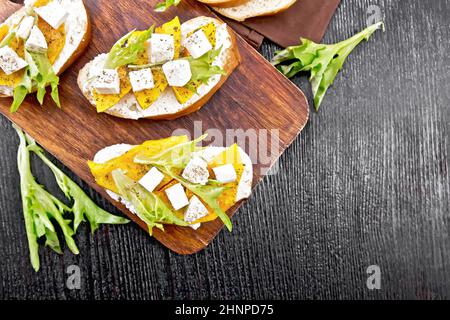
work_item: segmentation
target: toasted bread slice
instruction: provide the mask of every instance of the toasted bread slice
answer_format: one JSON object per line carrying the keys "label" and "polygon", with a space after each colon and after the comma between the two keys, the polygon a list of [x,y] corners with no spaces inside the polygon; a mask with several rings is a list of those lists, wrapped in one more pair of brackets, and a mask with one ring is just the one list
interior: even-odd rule
{"label": "toasted bread slice", "polygon": [[[240,62],[240,57],[233,31],[224,23],[216,19],[202,16],[185,22],[181,25],[181,29],[182,39],[190,33],[205,25],[212,23],[216,26],[216,49],[221,48],[220,52],[213,64],[219,66],[224,70],[225,74],[222,75],[218,74],[214,75],[209,79],[207,84],[202,84],[197,88],[197,92],[189,100],[184,103],[179,103],[170,85],[165,89],[155,102],[145,109],[141,108],[133,92],[131,91],[121,98],[119,102],[104,112],[113,116],[135,120],[145,118],[159,120],[170,120],[195,112],[208,102],[208,101],[223,84]],[[107,54],[100,54],[81,69],[78,76],[78,85],[86,98],[95,108],[93,81],[90,81],[103,67]]]}
{"label": "toasted bread slice", "polygon": [[251,17],[264,16],[274,15],[287,9],[293,5],[297,0],[250,0],[238,6],[224,8],[219,6],[211,5],[212,9],[224,16],[237,21],[243,21]]}
{"label": "toasted bread slice", "polygon": [[198,0],[198,1],[206,4],[212,6],[223,8],[235,7],[236,6],[241,5],[249,1],[250,0]]}
{"label": "toasted bread slice", "polygon": [[[60,0],[61,5],[65,7],[69,14],[64,24],[65,36],[65,41],[61,51],[52,64],[55,74],[59,75],[69,67],[82,53],[89,43],[91,35],[91,26],[87,10],[82,0]],[[10,28],[17,24],[26,14],[28,6],[33,6],[36,0],[25,0],[25,6],[20,9],[9,17],[1,26],[5,26]],[[13,96],[14,87],[4,85],[0,85],[0,97],[9,97]]]}

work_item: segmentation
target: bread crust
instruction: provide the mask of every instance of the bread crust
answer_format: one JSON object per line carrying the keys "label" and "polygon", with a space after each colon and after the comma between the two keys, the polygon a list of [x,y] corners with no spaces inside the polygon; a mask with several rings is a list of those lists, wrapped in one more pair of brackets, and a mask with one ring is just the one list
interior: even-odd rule
{"label": "bread crust", "polygon": [[[82,0],[87,17],[87,21],[83,36],[77,48],[58,71],[58,72],[55,74],[59,76],[61,74],[71,65],[78,59],[87,47],[91,39],[92,29],[91,23],[89,15],[89,12],[87,8],[84,4],[84,0]],[[0,92],[0,97],[11,97],[14,95],[8,95]],[[12,14],[17,14],[25,10],[24,6],[17,11]],[[31,94],[32,93],[37,90],[32,90]]]}
{"label": "bread crust", "polygon": [[254,15],[252,16],[248,16],[241,18],[237,17],[236,15],[230,14],[229,15],[226,11],[220,10],[225,8],[224,7],[216,6],[211,6],[211,10],[212,9],[225,17],[229,18],[233,20],[242,22],[243,21],[250,18],[262,16],[270,16],[275,15],[288,9],[298,0],[292,0],[284,6],[283,7],[268,11],[261,14]]}
{"label": "bread crust", "polygon": [[198,0],[198,1],[208,5],[220,8],[225,8],[234,7],[240,5],[241,5],[249,1],[250,0]]}
{"label": "bread crust", "polygon": [[[226,62],[223,68],[226,74],[222,75],[218,83],[206,94],[198,100],[186,108],[175,113],[143,117],[139,119],[165,120],[172,120],[189,114],[197,111],[203,107],[220,88],[225,82],[234,70],[240,63],[241,59],[237,44],[235,35],[231,28],[226,26],[231,42],[231,46],[226,49]],[[82,90],[84,82],[87,78],[87,73],[93,61],[89,61],[80,71],[77,80],[77,84],[82,91],[84,96],[90,101],[88,93]],[[129,118],[114,110],[109,109],[104,112],[108,114],[120,118],[129,119]]]}

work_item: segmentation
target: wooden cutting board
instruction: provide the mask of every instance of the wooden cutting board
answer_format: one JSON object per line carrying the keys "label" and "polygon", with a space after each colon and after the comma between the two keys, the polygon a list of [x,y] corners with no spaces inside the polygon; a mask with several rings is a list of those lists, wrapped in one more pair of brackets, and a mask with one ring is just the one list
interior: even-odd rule
{"label": "wooden cutting board", "polygon": [[[159,25],[178,15],[182,22],[201,15],[215,16],[207,7],[195,1],[183,0],[181,4],[165,13],[156,13],[152,9],[157,0],[91,0],[85,2],[89,10],[92,23],[92,40],[85,54],[61,76],[60,93],[63,109],[58,109],[47,96],[43,107],[39,106],[34,96],[29,96],[16,114],[9,113],[11,98],[0,98],[0,112],[21,127],[43,147],[57,158],[88,184],[107,198],[130,218],[147,231],[146,225],[122,206],[108,197],[105,191],[96,184],[88,169],[86,162],[100,149],[110,145],[119,143],[140,144],[146,140],[163,138],[171,135],[177,130],[186,130],[194,135],[195,123],[204,130],[215,129],[224,135],[230,129],[253,130],[258,134],[279,130],[279,146],[277,151],[270,156],[269,164],[266,160],[255,159],[253,187],[261,180],[263,171],[272,165],[297,136],[305,125],[308,118],[308,103],[302,92],[286,78],[275,70],[261,55],[242,39],[238,37],[238,45],[243,61],[220,90],[214,96],[199,112],[173,121],[126,120],[115,118],[105,114],[97,114],[80,92],[76,83],[77,74],[81,67],[99,53],[107,52],[117,39],[134,28],[143,29],[153,24]],[[155,229],[154,237],[173,251],[183,254],[191,254],[205,248],[222,228],[223,224],[218,220],[203,224],[196,232],[190,228],[167,226],[165,233]],[[0,21],[4,21],[11,13],[17,10],[21,6],[6,0],[0,0]],[[245,150],[252,154],[269,149],[246,143]],[[228,211],[230,217],[237,210],[240,203]]]}

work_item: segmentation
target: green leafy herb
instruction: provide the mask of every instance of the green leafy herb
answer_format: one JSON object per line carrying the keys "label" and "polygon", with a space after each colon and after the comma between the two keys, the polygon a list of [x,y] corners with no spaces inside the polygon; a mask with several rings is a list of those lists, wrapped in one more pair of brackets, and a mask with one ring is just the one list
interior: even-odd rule
{"label": "green leafy herb", "polygon": [[145,43],[150,37],[153,32],[154,26],[151,26],[150,28],[144,31],[138,31],[134,30],[130,32],[117,41],[114,45],[111,50],[108,54],[105,64],[105,68],[114,69],[124,65],[131,64],[135,63],[141,53],[145,51]]}
{"label": "green leafy herb", "polygon": [[[36,145],[35,141],[30,137],[26,136],[19,127],[13,126],[19,136],[20,142],[18,152],[18,168],[20,176],[20,185],[24,219],[29,246],[30,258],[34,270],[38,272],[40,265],[38,251],[39,247],[37,242],[39,238],[45,237],[45,244],[58,253],[62,253],[61,247],[55,227],[51,220],[55,221],[62,231],[65,240],[69,248],[74,254],[78,254],[79,251],[73,238],[76,229],[85,214],[91,223],[91,227],[93,231],[97,228],[99,223],[119,224],[129,222],[126,219],[114,216],[97,207],[87,195],[71,180],[45,157],[42,149]],[[36,153],[50,168],[54,174],[60,187],[69,199],[73,199],[73,206],[69,207],[51,194],[42,186],[37,183],[31,171],[30,162],[30,151]],[[66,217],[70,212],[74,212],[75,220],[74,228],[71,227],[72,221]]]}
{"label": "green leafy herb", "polygon": [[61,107],[60,103],[58,90],[59,78],[54,72],[46,53],[37,53],[25,51],[25,60],[27,61],[28,65],[25,70],[24,76],[21,82],[14,90],[14,99],[10,109],[11,112],[16,112],[29,92],[30,94],[33,88],[37,88],[37,99],[42,106],[44,97],[46,93],[46,88],[49,84],[51,87],[51,97],[58,107]]}
{"label": "green leafy herb", "polygon": [[18,128],[16,128],[20,141],[18,152],[18,168],[20,175],[20,185],[24,217],[29,246],[30,257],[32,265],[35,271],[38,271],[40,266],[39,260],[37,240],[44,236],[46,240],[46,245],[50,246],[55,252],[61,253],[61,249],[55,229],[50,219],[53,218],[58,224],[63,232],[66,241],[70,249],[74,254],[78,254],[78,249],[72,236],[74,233],[69,225],[69,221],[63,218],[64,213],[71,211],[66,205],[49,193],[40,185],[36,181],[31,173],[30,162],[30,153],[28,149],[25,134]]}
{"label": "green leafy herb", "polygon": [[150,235],[152,235],[154,226],[164,231],[163,224],[173,224],[181,226],[187,226],[188,224],[177,216],[161,199],[154,194],[148,191],[136,182],[125,175],[122,170],[118,169],[113,171],[112,174],[113,179],[119,191],[119,193],[124,199],[132,204],[136,212],[137,216],[147,224]]}
{"label": "green leafy herb", "polygon": [[192,157],[192,153],[200,149],[195,145],[199,142],[205,139],[208,135],[203,135],[198,138],[194,140],[178,144],[172,147],[167,149],[160,153],[154,156],[150,157],[143,155],[137,155],[134,160],[135,163],[149,164],[171,168],[185,168],[189,161]]}
{"label": "green leafy herb", "polygon": [[127,219],[112,215],[99,207],[91,200],[79,186],[66,175],[45,156],[42,148],[38,146],[32,138],[28,136],[27,140],[29,144],[28,149],[40,157],[43,162],[50,168],[54,175],[58,185],[69,200],[73,200],[73,205],[71,210],[74,215],[74,231],[76,231],[81,223],[87,219],[90,224],[92,233],[96,231],[100,224],[124,224],[130,222]]}
{"label": "green leafy herb", "polygon": [[165,11],[172,6],[176,6],[182,1],[180,0],[166,0],[163,2],[157,3],[154,9],[157,12],[163,12]]}
{"label": "green leafy herb", "polygon": [[189,57],[185,58],[190,64],[191,71],[192,75],[190,82],[200,81],[206,84],[211,76],[218,74],[226,74],[224,70],[220,66],[216,66],[212,65],[217,56],[221,53],[222,47],[214,50],[209,51],[199,58],[195,60],[193,57]]}
{"label": "green leafy herb", "polygon": [[230,219],[226,213],[221,208],[217,201],[219,197],[227,188],[216,184],[217,183],[211,183],[208,185],[201,185],[193,184],[175,174],[173,169],[180,169],[185,168],[191,158],[193,153],[199,149],[196,145],[198,142],[205,139],[207,135],[203,135],[197,139],[176,145],[153,157],[147,157],[143,155],[137,155],[134,160],[136,163],[149,164],[157,167],[165,174],[180,182],[183,186],[201,198],[217,215],[231,232],[232,228],[232,224]]}
{"label": "green leafy herb", "polygon": [[361,41],[366,40],[378,29],[385,27],[382,21],[369,27],[352,37],[344,41],[332,45],[319,44],[307,39],[301,38],[302,45],[289,47],[284,50],[277,52],[271,63],[279,69],[283,74],[290,78],[302,71],[310,71],[310,80],[314,97],[314,102],[316,110],[318,110],[326,92],[335,79],[339,71],[342,67],[346,59],[351,52]]}

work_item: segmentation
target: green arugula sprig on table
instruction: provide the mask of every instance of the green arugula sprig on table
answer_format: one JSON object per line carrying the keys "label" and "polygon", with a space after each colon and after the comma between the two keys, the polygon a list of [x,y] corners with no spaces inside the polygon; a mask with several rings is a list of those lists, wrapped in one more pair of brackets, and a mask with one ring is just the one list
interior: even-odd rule
{"label": "green arugula sprig on table", "polygon": [[159,3],[155,5],[155,6],[154,10],[157,12],[163,12],[165,11],[172,6],[176,6],[182,1],[180,0],[166,0],[164,1]]}
{"label": "green arugula sprig on table", "polygon": [[[18,151],[18,168],[20,176],[20,186],[24,218],[29,247],[30,259],[34,270],[38,271],[40,267],[38,248],[39,250],[38,239],[45,237],[45,245],[61,255],[61,247],[55,226],[52,220],[56,222],[63,234],[68,247],[73,254],[80,253],[73,237],[79,225],[86,218],[89,222],[93,233],[100,224],[124,224],[129,222],[127,219],[113,215],[98,207],[82,190],[79,186],[68,177],[47,158],[45,157],[43,149],[39,147],[33,139],[27,135],[18,127],[14,125],[20,140]],[[72,207],[70,207],[51,194],[41,185],[37,183],[31,171],[30,160],[30,152],[35,153],[52,171],[60,188],[69,200],[73,201]],[[74,220],[68,218],[69,212],[73,214]]]}
{"label": "green arugula sprig on table", "polygon": [[272,64],[281,72],[290,79],[299,72],[310,71],[310,80],[314,97],[315,110],[318,110],[328,89],[332,84],[343,65],[346,59],[351,52],[361,41],[366,40],[377,30],[384,27],[384,22],[379,22],[369,27],[350,38],[341,42],[334,44],[317,44],[310,40],[303,38],[300,39],[302,44],[298,46],[291,46],[282,51],[278,51],[272,60]]}

